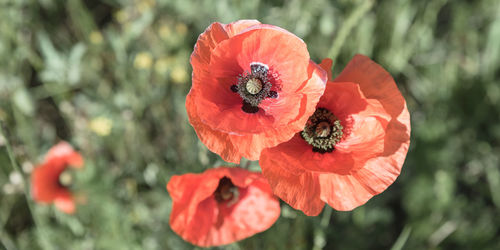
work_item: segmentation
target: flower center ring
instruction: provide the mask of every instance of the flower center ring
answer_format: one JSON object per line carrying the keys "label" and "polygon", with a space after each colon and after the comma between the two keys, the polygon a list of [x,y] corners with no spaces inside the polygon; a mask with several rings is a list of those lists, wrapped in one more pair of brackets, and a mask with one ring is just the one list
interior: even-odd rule
{"label": "flower center ring", "polygon": [[324,108],[318,108],[315,112],[309,119],[306,124],[304,130],[300,134],[305,141],[312,146],[312,150],[315,152],[324,153],[328,153],[333,151],[336,144],[342,139],[343,133],[343,128],[338,119],[328,110]]}

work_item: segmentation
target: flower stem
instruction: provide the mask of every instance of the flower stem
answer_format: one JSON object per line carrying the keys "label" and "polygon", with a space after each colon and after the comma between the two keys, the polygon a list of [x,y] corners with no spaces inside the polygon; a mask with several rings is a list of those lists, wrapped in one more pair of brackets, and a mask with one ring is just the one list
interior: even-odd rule
{"label": "flower stem", "polygon": [[337,34],[337,36],[332,45],[328,53],[328,57],[332,59],[334,65],[336,61],[336,58],[340,52],[340,48],[341,49],[347,37],[351,32],[355,24],[357,24],[362,16],[364,16],[372,7],[375,1],[371,0],[365,0],[362,4],[357,7],[345,21]]}
{"label": "flower stem", "polygon": [[315,230],[315,235],[313,245],[313,250],[323,250],[327,243],[327,239],[325,231],[329,225],[333,209],[329,206],[325,206],[322,217],[320,221],[319,228],[318,226]]}
{"label": "flower stem", "polygon": [[40,223],[34,211],[33,206],[33,202],[30,197],[29,187],[29,183],[27,181],[15,159],[11,145],[3,127],[3,124],[0,120],[0,136],[3,137],[5,146],[9,160],[14,171],[20,173],[23,179],[23,185],[24,195],[32,218],[36,229],[42,239],[40,241],[42,244],[44,249],[53,249],[44,231],[39,227]]}

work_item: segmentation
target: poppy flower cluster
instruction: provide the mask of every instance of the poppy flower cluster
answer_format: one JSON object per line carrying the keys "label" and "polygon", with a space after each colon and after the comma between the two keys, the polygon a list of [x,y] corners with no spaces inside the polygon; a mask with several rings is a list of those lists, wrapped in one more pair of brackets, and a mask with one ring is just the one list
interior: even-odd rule
{"label": "poppy flower cluster", "polygon": [[[400,174],[410,144],[410,118],[405,101],[389,73],[365,56],[357,54],[334,80],[331,73],[332,59],[325,59],[318,65],[311,60],[306,45],[300,38],[281,28],[251,20],[241,20],[229,24],[213,23],[199,36],[191,56],[193,70],[191,90],[186,98],[186,107],[189,120],[201,141],[212,151],[220,155],[226,162],[239,163],[242,157],[259,162],[263,173],[252,172],[238,167],[221,167],[209,169],[199,174],[190,173],[172,177],[166,185],[173,202],[170,218],[170,226],[175,233],[192,244],[204,247],[224,245],[246,238],[266,230],[273,225],[280,215],[279,197],[291,206],[311,216],[318,215],[326,204],[338,210],[352,210],[388,188]],[[54,203],[62,212],[73,213],[76,208],[73,195],[61,177],[68,167],[83,167],[83,159],[68,143],[61,142],[49,151],[44,162],[32,173],[32,192],[34,200],[44,203]]]}
{"label": "poppy flower cluster", "polygon": [[278,27],[259,23],[253,20],[243,20],[228,24],[213,23],[198,39],[191,57],[193,69],[193,83],[185,102],[190,122],[202,142],[212,151],[220,155],[224,160],[238,163],[241,157],[259,161],[263,173],[276,195],[293,207],[309,215],[318,215],[326,203],[338,210],[351,210],[367,202],[371,197],[384,191],[398,177],[408,150],[410,138],[410,119],[405,101],[389,73],[366,56],[356,55],[337,78],[333,79],[331,75],[332,59],[325,59],[319,66],[311,61],[305,43],[294,35]]}
{"label": "poppy flower cluster", "polygon": [[46,154],[44,162],[35,168],[31,176],[31,191],[33,199],[37,202],[42,203],[54,203],[57,209],[63,212],[70,214],[74,213],[76,210],[75,198],[68,186],[71,182],[71,175],[64,172],[70,167],[73,168],[82,168],[84,162],[82,156],[72,148],[72,146],[66,142],[60,142],[51,148]]}

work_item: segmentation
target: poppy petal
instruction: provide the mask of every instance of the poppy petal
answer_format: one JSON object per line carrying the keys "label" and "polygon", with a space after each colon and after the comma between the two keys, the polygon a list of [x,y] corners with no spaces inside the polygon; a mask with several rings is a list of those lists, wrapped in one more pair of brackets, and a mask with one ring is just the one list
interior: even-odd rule
{"label": "poppy petal", "polygon": [[[305,45],[302,40],[285,32],[267,28],[253,29],[221,42],[212,53],[210,68],[210,76],[205,77],[193,75],[193,82],[200,85],[200,98],[196,103],[201,120],[215,130],[240,134],[262,132],[273,126],[281,126],[286,124],[296,116],[300,99],[302,94],[294,92],[308,79],[309,56]],[[250,71],[250,65],[254,62],[259,62],[268,65],[270,71],[278,73],[281,84],[281,93],[278,99],[269,102],[282,107],[279,111],[259,105],[265,112],[260,112],[256,114],[249,114],[242,111],[242,99],[236,94],[231,92],[231,86],[237,83],[238,76],[246,71]],[[284,46],[274,46],[280,43]]]}
{"label": "poppy petal", "polygon": [[214,178],[203,178],[203,176],[195,174],[186,174],[181,176],[173,176],[167,184],[167,189],[173,199],[178,205],[173,207],[170,217],[171,219],[171,224],[173,228],[180,228],[188,224],[193,217],[197,212],[199,204],[211,196],[216,189],[220,179]]}
{"label": "poppy petal", "polygon": [[35,168],[31,176],[31,192],[33,199],[39,202],[52,202],[56,194],[60,190],[60,186],[56,183],[58,182],[58,177],[60,173],[59,171],[55,171],[49,167],[44,165],[42,165]]}
{"label": "poppy petal", "polygon": [[186,98],[186,108],[190,124],[195,128],[195,131],[199,139],[206,145],[208,149],[215,153],[219,154],[224,161],[231,162],[239,163],[241,156],[237,147],[234,147],[229,136],[229,134],[217,131],[204,124],[200,119],[196,111],[196,107],[194,101],[196,98],[196,90],[192,88]]}
{"label": "poppy petal", "polygon": [[[183,239],[196,245],[205,247],[223,245],[240,240],[267,229],[276,221],[280,213],[279,201],[274,197],[269,186],[261,174],[238,168],[219,167],[221,168],[210,169],[201,174],[187,174],[179,176],[173,176],[166,186],[173,200],[173,206],[170,218],[170,225],[173,231],[180,235]],[[225,177],[229,179],[239,190],[234,204],[230,202],[217,202],[213,194],[220,180]],[[205,196],[209,194],[205,199],[199,199],[201,196]],[[197,193],[203,193],[200,197]]]}
{"label": "poppy petal", "polygon": [[358,83],[363,94],[368,98],[375,99],[380,102],[383,107],[390,116],[386,128],[383,151],[380,155],[369,160],[364,167],[359,169],[354,175],[364,187],[372,193],[377,194],[381,193],[396,180],[400,173],[409,148],[411,127],[410,122],[410,117],[405,101],[391,75],[379,65],[364,55],[356,55],[348,64],[338,77],[334,81],[336,82],[349,81]]}
{"label": "poppy petal", "polygon": [[[406,122],[410,120],[409,114],[405,107],[404,113],[403,111],[396,121],[391,121],[387,127],[384,151],[381,156],[369,160],[364,167],[355,173],[354,175],[365,187],[367,189],[377,194],[382,192],[396,180],[400,173],[409,148],[409,128],[403,125]],[[398,147],[395,150],[394,147]]]}
{"label": "poppy petal", "polygon": [[[357,55],[334,81],[328,83],[324,94],[317,106],[329,110],[340,120],[344,134],[331,153],[312,152],[312,147],[298,134],[289,141],[272,148],[263,150],[260,161],[263,173],[268,179],[274,192],[287,203],[309,215],[316,215],[312,211],[309,203],[325,202],[337,210],[351,210],[365,203],[375,195],[384,191],[399,175],[407,153],[410,139],[410,118],[405,101],[389,73],[365,56]],[[328,72],[331,65],[331,59],[324,59],[320,66]],[[320,209],[323,203],[319,203]]]}
{"label": "poppy petal", "polygon": [[327,203],[333,208],[340,211],[349,211],[365,203],[375,195],[364,188],[364,187],[358,180],[358,179],[351,175],[344,175],[323,173],[318,175],[321,189],[321,199]]}
{"label": "poppy petal", "polygon": [[279,202],[275,199],[273,199],[271,190],[265,191],[254,185],[252,185],[240,191],[240,196],[244,196],[232,207],[223,206],[219,206],[219,216],[223,218],[223,223],[218,227],[213,227],[210,233],[211,235],[212,242],[206,242],[210,245],[228,244],[248,237],[256,233],[264,231],[273,225],[279,217],[280,213],[280,209]]}
{"label": "poppy petal", "polygon": [[292,207],[301,210],[308,216],[316,216],[321,212],[325,204],[320,198],[320,188],[318,178],[314,173],[297,169],[290,165],[285,165],[281,163],[281,160],[274,160],[285,156],[278,151],[268,150],[263,150],[260,163],[263,175],[265,176],[276,195]]}
{"label": "poppy petal", "polygon": [[249,27],[255,25],[260,24],[260,22],[253,20],[242,20],[229,24],[222,24],[217,22],[213,23],[199,36],[190,60],[193,67],[193,74],[208,74],[208,67],[210,63],[210,59],[211,53],[220,42],[238,34]]}
{"label": "poppy petal", "polygon": [[258,160],[262,149],[275,146],[281,142],[289,140],[294,133],[303,129],[303,125],[314,111],[316,104],[323,93],[325,87],[324,82],[326,79],[326,73],[315,64],[311,62],[309,65],[309,71],[310,77],[308,83],[304,83],[300,90],[302,96],[299,102],[300,107],[296,116],[288,125],[275,128],[270,128],[266,131],[254,134],[240,135],[233,133],[226,133],[220,132],[214,129],[202,122],[196,112],[196,107],[194,103],[196,99],[197,91],[192,88],[186,99],[186,107],[190,123],[194,128],[200,140],[213,152],[218,154],[226,161],[235,163],[239,163],[241,156],[251,160]]}
{"label": "poppy petal", "polygon": [[[352,60],[347,65],[337,78],[335,78],[334,82],[353,82],[359,84],[361,90],[366,98],[378,100],[386,110],[393,118],[397,116],[407,109],[405,100],[398,88],[391,75],[379,65],[366,56],[358,54],[354,56]],[[408,129],[410,128],[409,123],[407,125]]]}
{"label": "poppy petal", "polygon": [[81,168],[83,165],[83,159],[81,155],[73,149],[73,147],[68,143],[64,141],[61,141],[50,149],[46,155],[46,161],[52,161],[58,159],[56,160],[62,161],[63,165],[67,164],[73,167],[77,168]]}
{"label": "poppy petal", "polygon": [[[276,26],[261,24],[254,20],[242,20],[227,25],[214,23],[200,36],[191,58],[193,68],[192,87],[186,99],[186,107],[190,121],[201,140],[211,151],[221,155],[224,160],[231,162],[238,163],[241,157],[257,160],[263,148],[271,147],[290,139],[297,132],[303,129],[304,124],[313,112],[318,101],[324,91],[327,74],[322,68],[310,61],[305,43],[293,34]],[[265,69],[265,76],[255,76],[266,83],[267,89],[256,96],[249,109],[250,102],[243,102],[251,97],[237,91],[237,87],[245,83],[241,82],[255,63],[261,63]]]}
{"label": "poppy petal", "polygon": [[76,206],[73,197],[69,191],[65,190],[61,190],[57,195],[57,196],[54,201],[54,203],[57,209],[68,214],[73,214],[76,210]]}
{"label": "poppy petal", "polygon": [[329,58],[326,58],[322,60],[322,61],[319,65],[320,67],[326,71],[328,75],[328,79],[332,79],[332,70],[333,60]]}
{"label": "poppy petal", "polygon": [[224,29],[228,35],[228,37],[232,37],[241,33],[250,28],[261,24],[259,21],[255,20],[239,20],[225,25],[224,24]]}

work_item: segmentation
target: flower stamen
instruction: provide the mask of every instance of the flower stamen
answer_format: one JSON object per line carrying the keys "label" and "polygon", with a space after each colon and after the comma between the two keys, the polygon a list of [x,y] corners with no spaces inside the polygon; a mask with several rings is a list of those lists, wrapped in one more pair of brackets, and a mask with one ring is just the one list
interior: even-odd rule
{"label": "flower stamen", "polygon": [[234,204],[237,201],[239,194],[238,188],[234,185],[230,179],[226,177],[223,177],[219,182],[219,184],[214,194],[215,199],[218,203],[222,203],[228,201],[228,205]]}
{"label": "flower stamen", "polygon": [[314,114],[308,120],[304,129],[300,134],[303,139],[309,144],[313,147],[313,152],[325,153],[334,151],[334,146],[342,139],[343,133],[343,128],[338,119],[328,110],[324,108],[317,108]]}
{"label": "flower stamen", "polygon": [[231,91],[236,92],[240,95],[243,100],[242,110],[247,113],[257,113],[259,109],[258,106],[262,100],[269,97],[273,98],[277,98],[277,93],[271,90],[272,85],[268,76],[269,71],[269,67],[263,63],[255,62],[250,63],[251,72],[244,74],[239,75],[237,84],[231,86]]}

